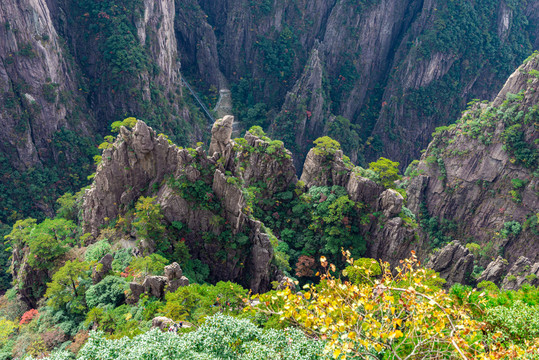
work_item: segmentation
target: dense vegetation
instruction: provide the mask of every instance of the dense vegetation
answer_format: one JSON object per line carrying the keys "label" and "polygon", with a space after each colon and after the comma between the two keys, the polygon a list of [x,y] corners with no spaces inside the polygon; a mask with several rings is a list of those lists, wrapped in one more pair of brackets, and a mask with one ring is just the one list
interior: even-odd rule
{"label": "dense vegetation", "polygon": [[[481,283],[478,289],[456,285],[449,291],[440,289],[445,281],[431,270],[422,269],[414,255],[393,270],[385,263],[363,258],[368,234],[361,230],[373,223],[383,224],[383,215],[365,204],[351,200],[346,190],[338,186],[306,186],[300,181],[284,191],[271,194],[265,181],[243,188],[247,206],[242,210],[264,223],[263,230],[270,235],[275,252],[273,264],[287,276],[269,292],[253,296],[242,284],[219,281],[201,259],[203,249],[198,242],[214,244],[212,258],[225,263],[232,253],[239,260],[248,249],[249,235],[241,232],[234,234],[211,183],[217,164],[204,161],[202,153],[194,149],[185,149],[192,159],[189,166],[201,174],[198,181],[189,181],[186,173],[171,177],[149,191],[153,195],[165,184],[195,208],[212,214],[210,231],[201,231],[180,222],[167,223],[155,196],[142,196],[120,215],[102,228],[97,238],[82,233],[80,218],[82,192],[59,197],[56,217],[41,221],[31,218],[17,221],[4,237],[6,248],[12,252],[10,272],[18,279],[0,300],[0,359],[49,356],[53,359],[160,359],[164,358],[213,359],[321,359],[332,358],[399,359],[407,356],[457,358],[508,359],[515,356],[532,359],[538,348],[539,324],[526,320],[538,316],[539,290],[526,284],[520,291],[501,291],[493,283]],[[140,283],[148,276],[163,275],[164,266],[178,261],[191,283],[159,298],[146,293],[134,298],[131,282]],[[269,140],[259,126],[249,130],[264,142],[253,147],[243,138],[235,139],[239,169],[249,166],[248,155],[256,153],[278,162],[291,159],[282,142]],[[383,158],[369,164],[369,168],[354,167],[344,155],[341,160],[350,171],[406,195],[397,185],[401,179],[396,162]],[[340,153],[340,143],[328,137],[316,139],[313,151],[328,167]],[[151,329],[153,319],[160,316],[185,324],[178,334]],[[404,206],[400,216],[407,226],[418,227],[414,215]],[[241,187],[242,177],[227,171],[226,183]],[[111,270],[99,275],[105,255],[112,256]],[[129,118],[112,126],[114,132],[121,126],[131,127],[137,123]],[[25,283],[25,276],[40,276],[33,287]],[[107,136],[100,149],[112,147],[113,138]],[[124,238],[134,235],[136,240],[126,248]],[[521,230],[509,223],[508,234]]]}

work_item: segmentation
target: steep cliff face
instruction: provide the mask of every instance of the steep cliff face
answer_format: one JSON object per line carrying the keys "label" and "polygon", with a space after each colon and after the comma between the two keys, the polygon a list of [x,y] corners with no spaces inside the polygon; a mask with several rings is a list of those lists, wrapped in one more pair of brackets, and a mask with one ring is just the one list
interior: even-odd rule
{"label": "steep cliff face", "polygon": [[93,128],[93,120],[86,103],[78,90],[76,75],[77,68],[63,55],[63,45],[54,27],[46,2],[38,0],[2,2],[0,9],[0,83],[2,103],[0,142],[0,150],[8,156],[15,167],[20,170],[24,170],[37,164],[50,154],[50,146],[48,142],[56,131],[63,127],[80,130],[83,135]]}
{"label": "steep cliff face", "polygon": [[88,81],[87,96],[97,117],[105,126],[114,121],[120,120],[128,115],[144,118],[151,125],[174,135],[176,140],[186,143],[192,134],[185,130],[185,123],[195,123],[184,109],[180,79],[180,65],[174,23],[176,9],[174,0],[146,1],[134,1],[112,0],[100,2],[81,0],[58,0],[57,4],[60,27],[69,44],[69,48],[80,65]]}
{"label": "steep cliff face", "polygon": [[[509,6],[504,2],[449,3],[434,1],[424,1],[420,14],[396,50],[395,62],[382,98],[382,107],[373,134],[383,141],[384,146],[383,155],[400,161],[405,164],[418,155],[418,144],[425,146],[430,140],[430,135],[436,126],[445,125],[456,119],[467,102],[473,98],[493,100],[497,90],[513,70],[527,55],[529,40],[534,38],[533,31],[528,33],[524,7]],[[458,30],[464,27],[470,29],[465,32]],[[461,17],[456,14],[468,14]]]}
{"label": "steep cliff face", "polygon": [[368,221],[358,224],[360,232],[366,241],[366,249],[364,256],[385,261],[394,264],[410,255],[411,251],[420,248],[414,226],[404,221],[402,212],[404,203],[403,198],[398,192],[392,189],[388,189],[361,175],[361,170],[343,161],[343,153],[339,150],[332,155],[318,154],[316,149],[311,149],[306,158],[301,178],[307,187],[320,186],[340,186],[345,188],[351,200],[360,204],[357,210],[358,214],[367,214]]}
{"label": "steep cliff face", "polygon": [[[537,19],[533,4],[508,4],[504,1],[450,2],[431,0],[398,2],[382,0],[373,0],[357,2],[326,0],[302,2],[197,1],[193,0],[182,8],[191,20],[182,17],[180,28],[184,38],[190,38],[180,53],[193,77],[203,79],[207,86],[222,86],[222,73],[232,86],[237,115],[249,127],[254,124],[270,127],[274,137],[282,139],[293,152],[297,164],[302,163],[313,139],[328,133],[343,143],[351,136],[358,139],[345,146],[345,151],[360,162],[364,155],[370,160],[382,155],[400,161],[403,166],[419,155],[418,151],[427,145],[434,127],[454,121],[469,100],[475,97],[492,99],[495,95],[494,89],[499,87],[510,73],[529,53],[534,44]],[[343,116],[352,122],[332,122],[332,114]],[[248,112],[256,104],[265,111]],[[316,94],[310,93],[313,88],[318,89]]]}
{"label": "steep cliff face", "polygon": [[428,226],[424,235],[431,243],[440,240],[440,232],[458,239],[479,244],[481,248],[476,264],[484,267],[499,254],[503,255],[511,265],[521,256],[525,256],[533,263],[539,260],[537,241],[539,234],[537,211],[539,207],[538,186],[538,105],[539,98],[537,92],[539,80],[536,76],[539,65],[538,57],[534,56],[512,74],[494,101],[474,104],[455,125],[438,129],[433,140],[419,162],[410,167],[409,206]]}
{"label": "steep cliff face", "polygon": [[0,159],[0,171],[3,177],[0,187],[5,196],[1,197],[0,222],[11,222],[22,214],[37,217],[53,213],[54,199],[66,191],[76,191],[87,184],[86,178],[92,171],[92,157],[96,154],[95,143],[96,134],[105,132],[110,123],[132,115],[144,118],[153,126],[170,134],[173,139],[183,144],[205,139],[206,119],[193,110],[189,97],[184,97],[181,83],[180,66],[174,21],[176,12],[174,0],[150,1],[134,1],[110,0],[99,2],[80,0],[26,0],[21,2],[7,1],[0,8],[0,88],[1,112],[0,149],[4,155]]}
{"label": "steep cliff face", "polygon": [[181,149],[171,144],[162,136],[156,136],[155,132],[140,120],[131,131],[123,126],[118,138],[111,148],[104,151],[103,162],[99,165],[92,187],[86,191],[83,209],[84,230],[97,236],[102,225],[126,213],[141,196],[154,196],[167,224],[183,224],[184,232],[183,238],[192,257],[209,266],[211,281],[229,280],[245,284],[256,292],[269,289],[273,254],[273,246],[268,235],[261,229],[261,224],[251,216],[244,193],[244,184],[267,181],[268,196],[295,181],[295,172],[289,155],[286,163],[267,157],[261,161],[258,149],[268,147],[268,143],[251,134],[245,142],[254,149],[252,153],[244,151],[231,140],[233,117],[229,116],[217,121],[213,128],[209,156],[202,148],[192,149]]}

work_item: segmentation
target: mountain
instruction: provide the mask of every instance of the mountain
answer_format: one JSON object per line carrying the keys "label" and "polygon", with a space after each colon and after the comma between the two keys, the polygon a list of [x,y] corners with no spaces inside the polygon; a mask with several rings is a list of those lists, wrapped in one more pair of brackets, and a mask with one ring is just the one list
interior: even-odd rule
{"label": "mountain", "polygon": [[469,108],[455,124],[437,129],[431,142],[419,161],[413,162],[407,171],[408,193],[408,207],[417,214],[423,227],[423,237],[435,246],[440,246],[447,238],[458,239],[463,242],[476,244],[476,271],[480,271],[499,255],[508,261],[504,270],[497,275],[496,283],[500,281],[508,270],[507,266],[520,262],[528,262],[527,275],[532,264],[539,262],[539,227],[537,211],[539,207],[539,125],[538,120],[539,98],[537,94],[539,83],[538,73],[539,59],[536,52],[509,77],[502,89],[491,103],[487,101],[470,103]]}
{"label": "mountain", "polygon": [[159,132],[165,132],[181,146],[209,140],[208,121],[180,82],[186,78],[209,108],[214,107],[221,90],[231,90],[237,123],[245,130],[261,124],[273,138],[283,140],[292,153],[297,170],[301,168],[313,140],[327,134],[339,140],[354,162],[363,164],[382,155],[400,162],[403,169],[428,144],[433,128],[455,120],[471,98],[492,99],[511,71],[537,46],[537,7],[534,1],[481,0],[472,2],[363,0],[359,2],[340,0],[262,2],[207,0],[172,1],[80,0],[28,0],[4,2],[0,10],[0,67],[2,112],[1,147],[2,197],[0,201],[0,221],[9,223],[26,216],[53,215],[54,199],[66,191],[75,191],[89,182],[85,179],[93,170],[94,144],[100,143],[110,124],[130,116],[142,119]]}

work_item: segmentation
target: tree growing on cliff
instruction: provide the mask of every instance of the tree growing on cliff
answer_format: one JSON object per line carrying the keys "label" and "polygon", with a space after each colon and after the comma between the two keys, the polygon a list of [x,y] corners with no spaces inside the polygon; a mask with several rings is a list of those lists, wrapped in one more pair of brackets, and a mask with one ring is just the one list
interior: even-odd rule
{"label": "tree growing on cliff", "polygon": [[400,179],[399,170],[398,168],[399,164],[398,162],[394,162],[386,158],[382,157],[377,161],[369,163],[369,169],[377,173],[379,176],[383,186],[387,188],[394,188],[395,186],[394,182]]}
{"label": "tree growing on cliff", "polygon": [[90,276],[91,274],[91,264],[88,262],[75,261],[68,261],[54,274],[51,282],[47,284],[47,290],[45,294],[47,301],[47,305],[54,310],[64,310],[71,314],[83,314],[87,308],[85,300],[85,293],[88,287],[92,284]]}

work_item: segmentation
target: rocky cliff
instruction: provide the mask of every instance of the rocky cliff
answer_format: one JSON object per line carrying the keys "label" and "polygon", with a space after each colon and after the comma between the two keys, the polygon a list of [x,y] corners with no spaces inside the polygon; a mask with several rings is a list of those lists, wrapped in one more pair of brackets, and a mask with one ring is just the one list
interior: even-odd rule
{"label": "rocky cliff", "polygon": [[[50,200],[66,190],[82,186],[90,170],[93,153],[86,151],[93,138],[75,145],[57,130],[65,129],[84,135],[103,133],[110,123],[131,116],[141,118],[154,128],[167,133],[179,144],[187,144],[209,139],[204,118],[181,88],[180,68],[212,107],[220,90],[232,90],[234,112],[245,130],[256,124],[269,129],[272,137],[284,140],[300,169],[313,139],[326,133],[338,139],[354,162],[375,159],[381,154],[399,161],[403,167],[426,145],[435,126],[448,124],[473,97],[492,99],[495,89],[536,44],[537,12],[534,2],[508,4],[505,0],[469,2],[364,0],[359,2],[327,0],[305,1],[252,1],[164,0],[154,1],[26,0],[20,3],[6,1],[0,9],[3,26],[0,31],[4,108],[3,112],[2,149],[7,156],[1,159],[2,172],[45,167],[37,173],[20,175],[19,183],[37,182],[36,178],[50,178],[47,172],[66,174],[58,181],[41,181],[39,188],[55,191],[27,189],[19,194],[9,185],[15,182],[5,179],[6,190],[15,201],[2,200],[7,206],[25,214],[51,211]],[[36,192],[42,198],[38,201],[28,195]],[[17,214],[1,213],[3,220]],[[76,180],[72,188],[66,176]]]}
{"label": "rocky cliff", "polygon": [[[432,141],[418,163],[409,168],[408,206],[421,218],[425,238],[436,247],[445,236],[480,245],[475,252],[476,265],[483,269],[499,255],[506,259],[510,268],[523,255],[532,264],[539,260],[539,228],[537,214],[539,206],[537,173],[539,156],[538,145],[538,78],[539,60],[535,54],[512,74],[493,102],[474,103],[454,126],[438,128]],[[489,279],[499,282],[507,270],[507,264],[494,269],[490,266],[482,280]]]}
{"label": "rocky cliff", "polygon": [[362,222],[359,226],[359,230],[366,242],[366,248],[364,256],[376,259],[381,259],[392,264],[397,264],[399,260],[407,258],[412,250],[416,250],[419,246],[417,240],[415,226],[405,221],[403,212],[404,198],[395,189],[388,189],[372,180],[361,175],[362,169],[343,161],[343,153],[339,150],[330,155],[317,153],[317,149],[311,149],[306,158],[301,178],[307,187],[320,186],[339,186],[345,188],[351,200],[360,204],[357,209],[358,216],[368,214],[368,221]]}
{"label": "rocky cliff", "polygon": [[[419,155],[419,150],[427,145],[434,127],[447,124],[457,117],[468,101],[475,97],[491,99],[496,95],[495,91],[518,64],[528,55],[536,40],[535,25],[538,18],[533,4],[508,4],[504,1],[488,1],[450,3],[435,0],[398,2],[381,0],[356,2],[328,0],[312,1],[253,2],[241,1],[237,2],[194,0],[182,6],[183,15],[178,28],[185,41],[180,54],[184,65],[209,86],[223,86],[222,74],[231,83],[240,120],[250,125],[262,123],[272,129],[272,135],[283,140],[294,153],[296,164],[301,164],[312,140],[324,134],[331,134],[344,144],[350,135],[361,138],[368,160],[373,159],[381,154],[401,162],[403,166]],[[353,160],[363,158],[362,147],[357,140],[344,148]],[[345,117],[356,127],[348,125],[331,126],[331,114]],[[267,111],[255,117],[247,109],[263,102]],[[198,39],[189,29],[193,29],[203,37]]]}
{"label": "rocky cliff", "polygon": [[0,170],[3,176],[1,187],[5,196],[0,217],[3,222],[10,216],[15,219],[21,214],[43,217],[43,212],[52,216],[53,200],[66,191],[76,191],[87,183],[86,178],[91,172],[97,134],[107,132],[110,123],[132,116],[142,117],[155,127],[171,134],[174,139],[182,143],[196,142],[207,137],[201,130],[206,128],[206,120],[196,111],[190,111],[190,99],[183,96],[175,28],[175,2],[171,0],[130,2],[112,0],[103,2],[60,0],[27,0],[20,2],[3,2],[0,8],[0,98],[2,102],[2,120]]}
{"label": "rocky cliff", "polygon": [[[138,121],[132,130],[122,127],[116,142],[103,153],[103,162],[99,165],[92,187],[86,191],[83,208],[84,230],[98,236],[101,226],[127,212],[141,196],[154,196],[167,224],[182,224],[187,230],[183,238],[192,257],[200,260],[210,267],[210,281],[228,280],[244,283],[256,292],[268,290],[273,249],[268,236],[261,228],[261,224],[252,217],[246,203],[243,186],[264,180],[268,183],[268,195],[295,180],[295,171],[288,154],[288,162],[277,162],[268,156],[261,162],[257,152],[250,154],[241,151],[231,139],[233,117],[228,116],[214,123],[209,155],[202,149],[181,149],[169,143],[163,136],[159,136],[143,122]],[[246,142],[255,149],[269,145],[252,134],[248,134]],[[155,251],[152,244],[145,242],[151,251]]]}

